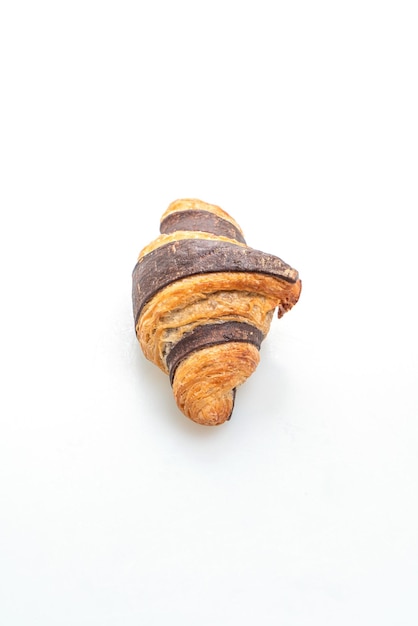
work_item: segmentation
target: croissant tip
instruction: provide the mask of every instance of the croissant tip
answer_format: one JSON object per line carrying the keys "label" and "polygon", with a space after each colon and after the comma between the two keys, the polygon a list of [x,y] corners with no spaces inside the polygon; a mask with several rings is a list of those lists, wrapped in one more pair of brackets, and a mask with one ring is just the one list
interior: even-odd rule
{"label": "croissant tip", "polygon": [[233,400],[220,407],[209,402],[202,407],[197,414],[188,416],[193,421],[201,425],[210,426],[218,426],[230,420],[232,414],[234,402]]}

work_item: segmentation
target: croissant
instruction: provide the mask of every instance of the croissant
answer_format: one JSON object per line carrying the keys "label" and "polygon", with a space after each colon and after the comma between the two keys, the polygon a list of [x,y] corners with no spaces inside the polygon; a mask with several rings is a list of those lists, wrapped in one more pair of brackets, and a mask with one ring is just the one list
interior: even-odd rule
{"label": "croissant", "polygon": [[196,199],[184,199],[171,203],[160,220],[160,236],[142,250],[133,272],[133,304],[136,334],[145,356],[169,376],[177,406],[186,416],[202,425],[218,425],[230,419],[234,405],[236,388],[248,378],[258,365],[260,344],[268,333],[274,311],[277,306],[279,318],[298,301],[302,285],[297,271],[275,256],[247,247],[241,228],[231,216],[219,207]]}

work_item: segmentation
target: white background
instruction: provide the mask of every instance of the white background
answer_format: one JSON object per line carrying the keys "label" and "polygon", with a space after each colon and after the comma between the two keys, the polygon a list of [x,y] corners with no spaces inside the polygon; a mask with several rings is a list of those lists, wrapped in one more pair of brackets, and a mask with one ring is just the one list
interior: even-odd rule
{"label": "white background", "polygon": [[[418,621],[418,408],[417,273],[418,59],[416,2],[401,1],[187,2],[7,2],[0,9],[1,117],[1,254],[0,622],[6,626],[261,625],[417,626]],[[142,356],[134,335],[130,296],[131,272],[140,249],[158,234],[159,217],[173,199],[193,196],[222,206],[241,224],[250,245],[279,256],[299,270],[304,286],[299,304],[282,320],[275,319],[257,371],[239,391],[232,421],[212,430],[189,422],[175,407],[168,379]]]}

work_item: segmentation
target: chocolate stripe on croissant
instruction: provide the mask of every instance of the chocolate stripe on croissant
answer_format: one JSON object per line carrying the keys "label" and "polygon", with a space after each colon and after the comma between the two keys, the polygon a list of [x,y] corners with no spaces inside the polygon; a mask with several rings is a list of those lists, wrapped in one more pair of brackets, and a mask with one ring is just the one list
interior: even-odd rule
{"label": "chocolate stripe on croissant", "polygon": [[298,279],[298,272],[276,256],[250,248],[227,242],[199,239],[186,239],[163,245],[145,255],[136,265],[133,271],[133,305],[136,324],[143,307],[157,292],[177,280],[198,274],[220,272],[242,272],[266,274],[290,283],[295,283]]}
{"label": "chocolate stripe on croissant", "polygon": [[198,231],[210,233],[215,235],[227,237],[233,239],[242,243],[246,243],[242,233],[230,222],[208,211],[202,210],[187,210],[174,212],[168,215],[160,224],[160,232],[163,234],[169,234],[178,231]]}
{"label": "chocolate stripe on croissant", "polygon": [[227,321],[227,322],[203,325],[197,327],[192,331],[184,335],[182,339],[172,348],[166,359],[171,384],[173,381],[176,370],[181,361],[182,361],[191,354],[201,349],[225,343],[234,342],[249,343],[254,345],[259,349],[264,337],[263,333],[253,325],[243,322]]}

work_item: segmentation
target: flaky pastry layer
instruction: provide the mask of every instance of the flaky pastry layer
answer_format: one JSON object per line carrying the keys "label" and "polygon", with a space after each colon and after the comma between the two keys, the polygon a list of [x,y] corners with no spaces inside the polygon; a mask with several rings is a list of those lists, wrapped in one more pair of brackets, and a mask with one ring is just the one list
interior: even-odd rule
{"label": "flaky pastry layer", "polygon": [[230,418],[234,405],[235,389],[244,382],[255,371],[260,359],[259,352],[257,348],[247,343],[240,343],[232,342],[199,350],[183,361],[178,368],[173,383],[173,390],[177,405],[184,414],[195,422],[205,425],[217,425],[221,424]]}
{"label": "flaky pastry layer", "polygon": [[168,343],[174,344],[174,334],[176,342],[187,332],[197,325],[211,323],[215,320],[224,321],[229,320],[246,321],[259,328],[265,336],[269,329],[273,312],[276,307],[289,307],[291,302],[296,301],[299,295],[300,287],[297,283],[289,283],[266,275],[234,272],[226,272],[193,276],[180,280],[157,293],[144,308],[137,323],[137,335],[145,356],[167,373],[166,361]]}
{"label": "flaky pastry layer", "polygon": [[147,254],[166,244],[181,240],[200,239],[212,241],[222,241],[246,248],[246,244],[238,242],[236,240],[226,237],[198,231],[176,231],[175,233],[167,234],[163,234],[154,240],[143,249],[138,256],[138,260],[142,259]]}

